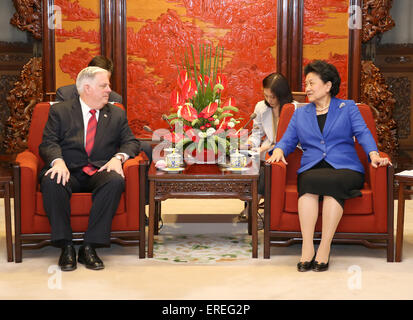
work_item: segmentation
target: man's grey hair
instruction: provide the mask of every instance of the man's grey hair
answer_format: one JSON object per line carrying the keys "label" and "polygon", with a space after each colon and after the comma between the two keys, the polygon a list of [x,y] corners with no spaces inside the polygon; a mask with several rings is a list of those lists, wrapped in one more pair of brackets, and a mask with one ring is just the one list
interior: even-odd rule
{"label": "man's grey hair", "polygon": [[81,70],[77,76],[76,83],[77,90],[79,94],[79,95],[83,93],[84,84],[90,84],[95,78],[96,74],[101,73],[108,73],[108,71],[102,68],[94,66],[90,66],[85,68]]}

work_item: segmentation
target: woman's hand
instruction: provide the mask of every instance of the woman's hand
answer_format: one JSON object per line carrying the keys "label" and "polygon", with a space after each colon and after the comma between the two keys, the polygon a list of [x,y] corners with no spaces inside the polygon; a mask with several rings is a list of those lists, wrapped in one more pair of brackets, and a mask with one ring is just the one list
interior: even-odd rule
{"label": "woman's hand", "polygon": [[287,165],[288,164],[285,159],[284,154],[282,149],[278,148],[277,148],[273,150],[273,152],[272,156],[268,159],[265,161],[268,163],[279,162],[280,160],[285,164]]}
{"label": "woman's hand", "polygon": [[272,145],[265,145],[267,146],[263,146],[259,147],[259,148],[258,152],[260,153],[267,152],[274,146]]}
{"label": "woman's hand", "polygon": [[382,166],[392,165],[392,164],[388,158],[384,158],[380,157],[379,153],[375,151],[373,151],[369,153],[369,155],[371,162],[372,166],[375,168]]}

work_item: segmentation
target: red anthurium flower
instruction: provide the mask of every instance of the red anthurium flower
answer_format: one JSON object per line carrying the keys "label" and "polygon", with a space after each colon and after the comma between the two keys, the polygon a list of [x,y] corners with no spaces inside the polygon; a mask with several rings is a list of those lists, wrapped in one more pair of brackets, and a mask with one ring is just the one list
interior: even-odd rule
{"label": "red anthurium flower", "polygon": [[185,131],[186,136],[194,142],[198,142],[200,138],[199,137],[195,130],[192,128],[189,129]]}
{"label": "red anthurium flower", "polygon": [[183,99],[187,100],[188,99],[192,99],[194,95],[195,95],[197,91],[197,87],[195,81],[190,79],[188,79],[184,84],[182,88],[182,93]]}
{"label": "red anthurium flower", "polygon": [[198,78],[199,85],[200,84],[202,85],[203,82],[205,88],[206,86],[207,88],[208,83],[209,85],[210,79],[208,76],[204,75],[199,75]]}
{"label": "red anthurium flower", "polygon": [[187,80],[189,79],[189,76],[186,70],[181,70],[177,80],[178,85],[181,90]]}
{"label": "red anthurium flower", "polygon": [[226,76],[222,74],[217,74],[216,79],[216,84],[218,84],[218,83],[222,85],[223,85],[224,89],[227,87],[228,82]]}
{"label": "red anthurium flower", "polygon": [[219,124],[219,129],[227,130],[225,129],[227,129],[227,125],[229,121],[229,120],[228,118],[224,118],[220,125]]}
{"label": "red anthurium flower", "polygon": [[176,143],[183,139],[184,136],[181,134],[175,133],[177,132],[171,132],[164,136],[164,140],[165,139],[173,143]]}
{"label": "red anthurium flower", "polygon": [[180,105],[184,103],[184,100],[181,94],[178,90],[177,91],[176,89],[172,91],[170,99],[171,105],[171,106],[175,108]]}
{"label": "red anthurium flower", "polygon": [[209,105],[202,110],[201,113],[203,113],[203,117],[206,118],[208,118],[212,116],[216,111],[218,107],[218,104],[215,102],[211,103],[209,103]]}
{"label": "red anthurium flower", "polygon": [[224,103],[222,107],[231,106],[235,106],[235,100],[234,98],[230,98],[228,99],[227,99],[225,103]]}
{"label": "red anthurium flower", "polygon": [[195,108],[194,108],[190,105],[187,104],[183,106],[181,110],[181,116],[186,120],[191,122],[196,119],[198,118],[197,112]]}

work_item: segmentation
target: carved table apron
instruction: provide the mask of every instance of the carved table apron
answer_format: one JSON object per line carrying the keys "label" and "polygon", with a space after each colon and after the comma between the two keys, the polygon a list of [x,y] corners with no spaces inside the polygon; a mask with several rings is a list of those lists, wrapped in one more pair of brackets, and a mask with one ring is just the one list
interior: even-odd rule
{"label": "carved table apron", "polygon": [[183,171],[179,173],[171,173],[157,170],[152,162],[148,173],[149,183],[149,216],[148,239],[148,258],[153,258],[153,249],[155,230],[157,219],[154,218],[159,212],[159,203],[169,198],[194,199],[212,199],[233,198],[248,202],[250,224],[249,229],[252,236],[252,257],[257,259],[258,255],[257,202],[257,187],[259,175],[259,170],[254,167],[250,167],[246,170],[241,172],[232,172],[220,169],[219,165],[213,164],[199,164],[187,165]]}

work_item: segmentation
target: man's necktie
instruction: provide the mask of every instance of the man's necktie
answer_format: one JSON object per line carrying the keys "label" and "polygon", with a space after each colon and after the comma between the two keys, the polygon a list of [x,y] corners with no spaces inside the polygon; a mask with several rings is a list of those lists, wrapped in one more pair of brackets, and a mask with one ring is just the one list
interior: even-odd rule
{"label": "man's necktie", "polygon": [[[93,148],[95,137],[97,125],[97,122],[95,114],[96,114],[96,110],[93,109],[89,111],[92,115],[88,122],[86,138],[85,149],[88,155],[89,157]],[[96,172],[97,172],[97,168],[93,166],[93,165],[89,163],[88,165],[83,167],[82,170],[87,174],[91,176],[92,175]]]}

